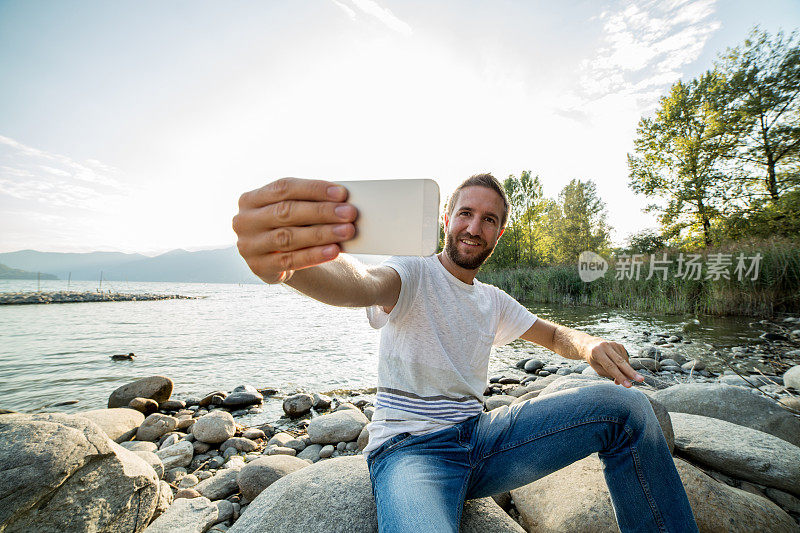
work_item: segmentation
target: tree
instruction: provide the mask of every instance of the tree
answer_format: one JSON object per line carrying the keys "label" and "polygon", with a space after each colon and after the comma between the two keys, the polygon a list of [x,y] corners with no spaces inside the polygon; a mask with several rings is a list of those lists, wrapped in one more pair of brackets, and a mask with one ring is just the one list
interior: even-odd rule
{"label": "tree", "polygon": [[724,79],[716,72],[710,71],[687,83],[678,82],[672,86],[669,95],[662,97],[654,118],[643,118],[639,123],[634,143],[635,155],[628,154],[629,185],[635,192],[665,200],[666,204],[650,204],[646,210],[657,212],[666,238],[679,237],[684,229],[699,233],[705,246],[712,245],[712,222],[722,216],[726,208],[733,205],[731,201],[741,197],[743,185],[720,172],[722,158],[733,150],[735,139],[727,125],[731,114],[729,101],[726,97]]}
{"label": "tree", "polygon": [[719,68],[728,79],[727,90],[735,108],[741,141],[732,155],[740,162],[765,174],[763,178],[764,188],[771,201],[776,202],[782,193],[798,184],[790,180],[782,180],[777,167],[800,154],[800,45],[797,32],[793,32],[787,39],[781,31],[773,38],[765,31],[759,31],[757,26],[741,46],[728,50],[719,63]]}
{"label": "tree", "polygon": [[579,254],[584,251],[589,250],[597,252],[606,252],[609,245],[609,229],[606,223],[605,203],[598,196],[595,183],[591,180],[583,181],[574,178],[562,190],[559,195],[557,209],[550,208],[549,213],[554,226],[554,254],[557,262],[565,263],[577,261]]}

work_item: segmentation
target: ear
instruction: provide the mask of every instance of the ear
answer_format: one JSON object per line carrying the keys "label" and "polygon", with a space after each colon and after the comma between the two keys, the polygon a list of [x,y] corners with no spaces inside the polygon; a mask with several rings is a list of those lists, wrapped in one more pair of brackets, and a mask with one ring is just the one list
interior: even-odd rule
{"label": "ear", "polygon": [[448,213],[445,213],[444,216],[444,222],[445,230],[449,225],[449,218]]}
{"label": "ear", "polygon": [[498,234],[498,239],[502,236],[505,230],[505,228],[504,226],[501,230],[499,236]]}

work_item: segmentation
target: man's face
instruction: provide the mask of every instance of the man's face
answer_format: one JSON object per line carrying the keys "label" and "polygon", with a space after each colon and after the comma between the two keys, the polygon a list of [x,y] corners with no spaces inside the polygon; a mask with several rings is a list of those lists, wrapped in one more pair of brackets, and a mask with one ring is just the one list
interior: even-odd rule
{"label": "man's face", "polygon": [[504,209],[504,203],[499,194],[490,188],[479,186],[470,186],[461,190],[456,204],[450,215],[445,217],[446,226],[445,239],[445,253],[456,265],[467,270],[477,270],[491,254],[502,232],[501,219]]}

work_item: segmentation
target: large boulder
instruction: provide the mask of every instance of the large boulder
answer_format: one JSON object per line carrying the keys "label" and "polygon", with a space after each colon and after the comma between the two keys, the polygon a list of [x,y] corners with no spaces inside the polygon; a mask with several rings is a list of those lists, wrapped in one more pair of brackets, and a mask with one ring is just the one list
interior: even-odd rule
{"label": "large boulder", "polygon": [[225,441],[234,436],[236,428],[234,420],[231,414],[225,411],[220,410],[216,410],[198,418],[192,426],[191,431],[197,440],[212,444],[217,444]]}
{"label": "large boulder", "polygon": [[774,435],[800,447],[800,420],[772,400],[751,392],[746,388],[716,383],[690,383],[675,385],[656,392],[652,395],[665,406],[669,412],[679,412],[716,418]]}
{"label": "large boulder", "polygon": [[45,532],[82,531],[143,531],[156,508],[159,492],[159,481],[155,471],[141,458],[110,440],[98,426],[86,418],[58,413],[32,415],[12,414],[0,416],[0,524],[1,531],[41,531]]}
{"label": "large boulder", "polygon": [[[367,465],[362,455],[354,455],[325,460],[293,472],[275,481],[255,498],[229,530],[230,533],[248,533],[254,531],[280,531],[285,533],[314,531],[358,533],[377,533],[377,515]],[[465,503],[461,526],[461,532],[479,533],[519,533],[523,530],[489,498]]]}
{"label": "large boulder", "polygon": [[145,418],[142,413],[133,409],[123,408],[100,409],[80,412],[76,415],[87,418],[99,426],[106,434],[111,439],[115,441],[124,435],[128,434],[142,424]]}
{"label": "large boulder", "polygon": [[675,439],[676,447],[682,455],[695,462],[735,478],[746,480],[787,491],[800,496],[800,448],[772,435],[739,425],[713,418],[682,413],[673,413],[672,418],[676,435]]}
{"label": "large boulder", "polygon": [[329,414],[323,415],[312,419],[309,424],[307,430],[311,443],[324,444],[336,444],[342,441],[347,442],[352,441],[357,439],[362,430],[369,422],[365,415],[359,409],[343,409]]}
{"label": "large boulder", "polygon": [[[527,531],[575,533],[601,533],[618,530],[609,494],[602,470],[602,464],[596,455],[592,455],[532,483],[510,491]],[[719,483],[685,461],[675,458],[675,464],[684,486],[700,532],[715,532],[748,533],[756,531],[785,532],[796,532],[797,526],[793,519],[775,504],[763,497]],[[563,494],[571,494],[567,499]]]}
{"label": "large boulder", "polygon": [[[547,385],[539,394],[540,397],[546,396],[553,393],[580,387],[607,383],[611,382],[607,379],[599,376],[592,376],[572,374],[564,377],[560,377]],[[674,433],[669,413],[663,405],[651,396],[647,395],[647,398],[651,404],[667,443],[671,454],[674,450]]]}
{"label": "large boulder", "polygon": [[120,387],[113,391],[109,398],[108,403],[108,408],[127,407],[134,398],[145,398],[154,400],[159,403],[164,402],[168,400],[173,390],[173,381],[169,378],[162,376],[150,376],[127,384]]}
{"label": "large boulder", "polygon": [[197,497],[195,498],[177,498],[148,528],[146,533],[203,533],[216,523],[218,518],[218,507],[206,497]]}
{"label": "large boulder", "polygon": [[252,501],[267,487],[282,477],[302,468],[309,466],[307,461],[293,456],[281,454],[261,457],[246,464],[238,474],[237,481],[241,493],[247,500]]}

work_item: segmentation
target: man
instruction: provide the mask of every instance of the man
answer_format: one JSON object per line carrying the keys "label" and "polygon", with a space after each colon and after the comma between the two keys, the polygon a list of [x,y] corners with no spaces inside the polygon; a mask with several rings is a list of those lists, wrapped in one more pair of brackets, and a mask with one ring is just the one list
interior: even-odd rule
{"label": "man", "polygon": [[[367,268],[340,254],[338,244],[354,236],[355,208],[345,202],[347,193],[341,186],[322,181],[283,179],[243,195],[233,226],[239,237],[238,248],[254,273],[267,283],[285,283],[313,298],[332,305],[366,307],[371,326],[382,329],[379,359],[379,384],[366,454],[381,531],[458,531],[463,500],[494,495],[532,482],[594,452],[599,453],[621,531],[697,531],[693,515],[656,417],[645,395],[629,387],[643,378],[630,367],[624,346],[538,318],[501,290],[474,279],[482,263],[489,257],[504,229],[509,207],[505,193],[496,178],[484,173],[465,180],[451,196],[445,218],[445,251],[427,258],[394,257],[377,267]],[[534,342],[570,359],[582,359],[621,387],[606,383],[569,390],[486,412],[481,409],[491,346],[504,344],[518,338]]]}

